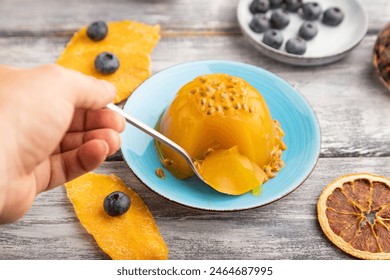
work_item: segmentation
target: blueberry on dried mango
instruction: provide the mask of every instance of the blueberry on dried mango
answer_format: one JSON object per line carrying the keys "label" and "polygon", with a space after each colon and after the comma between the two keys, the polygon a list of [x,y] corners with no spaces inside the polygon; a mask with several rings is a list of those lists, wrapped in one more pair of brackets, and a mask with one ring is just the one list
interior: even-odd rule
{"label": "blueberry on dried mango", "polygon": [[96,21],[98,22],[94,22],[88,26],[87,31],[87,35],[91,40],[96,41],[100,41],[104,39],[107,36],[108,32],[108,28],[107,24],[103,21]]}
{"label": "blueberry on dried mango", "polygon": [[115,191],[108,195],[104,200],[103,206],[105,211],[109,216],[113,216],[113,217],[122,215],[127,212],[130,207],[131,201],[129,197],[124,193],[120,191]]}
{"label": "blueberry on dried mango", "polygon": [[115,72],[116,72],[120,65],[119,59],[118,58],[115,54],[108,52],[103,52],[99,54],[96,56],[94,63],[96,71],[102,74],[111,74]]}

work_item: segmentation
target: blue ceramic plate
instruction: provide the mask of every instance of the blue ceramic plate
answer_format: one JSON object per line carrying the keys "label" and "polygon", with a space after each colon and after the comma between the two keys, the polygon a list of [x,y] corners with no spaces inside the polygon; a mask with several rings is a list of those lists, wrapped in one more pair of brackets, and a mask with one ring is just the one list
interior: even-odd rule
{"label": "blue ceramic plate", "polygon": [[169,68],[157,73],[147,80],[136,89],[124,106],[124,111],[137,118],[152,127],[155,126],[160,116],[173,100],[176,94],[181,87],[198,76],[211,73],[225,73],[243,78],[262,93],[269,107],[273,119],[277,119],[285,133],[284,141],[288,147],[282,157],[286,165],[276,177],[263,184],[263,190],[261,196],[254,196],[250,193],[239,196],[231,196],[219,193],[196,178],[181,180],[177,179],[164,169],[166,176],[164,180],[156,176],[155,170],[162,166],[158,159],[152,138],[128,124],[122,136],[122,152],[127,163],[136,175],[146,186],[167,199],[180,204],[198,209],[220,211],[231,211],[242,210],[261,206],[277,200],[290,193],[303,183],[315,166],[320,152],[320,129],[315,115],[307,101],[288,83],[279,77],[261,68],[241,63],[225,61],[200,61],[181,64]]}

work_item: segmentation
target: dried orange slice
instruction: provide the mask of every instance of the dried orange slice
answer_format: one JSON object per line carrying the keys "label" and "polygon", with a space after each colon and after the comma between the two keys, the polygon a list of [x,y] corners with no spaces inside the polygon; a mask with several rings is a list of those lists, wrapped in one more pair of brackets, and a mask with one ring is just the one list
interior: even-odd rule
{"label": "dried orange slice", "polygon": [[[118,90],[114,102],[118,103],[128,98],[137,86],[150,76],[150,54],[160,37],[159,34],[160,26],[151,26],[146,24],[133,21],[126,20],[124,21],[107,23],[108,27],[108,34],[106,38],[98,42],[91,40],[87,35],[87,27],[84,27],[79,31],[75,33],[58,59],[57,63],[67,68],[73,69],[100,79],[104,79],[114,84]],[[112,52],[117,56],[120,62],[120,67],[115,73],[107,75],[101,74],[96,71],[94,67],[94,61],[97,55],[102,52]]]}
{"label": "dried orange slice", "polygon": [[390,259],[390,180],[381,176],[367,173],[358,173],[340,177],[333,182],[324,189],[317,203],[318,217],[321,227],[327,237],[338,247],[347,253],[358,258],[365,259]]}
{"label": "dried orange slice", "polygon": [[[124,184],[119,178],[114,175],[108,175],[88,173],[66,184],[67,195],[74,207],[76,214],[84,228],[94,237],[99,247],[114,260],[135,259],[167,259],[168,251],[166,244],[161,236],[153,218],[140,196]],[[131,201],[131,205],[128,211],[120,216],[114,217],[110,216],[104,211],[103,204],[105,197],[115,191],[121,191],[128,195]]]}

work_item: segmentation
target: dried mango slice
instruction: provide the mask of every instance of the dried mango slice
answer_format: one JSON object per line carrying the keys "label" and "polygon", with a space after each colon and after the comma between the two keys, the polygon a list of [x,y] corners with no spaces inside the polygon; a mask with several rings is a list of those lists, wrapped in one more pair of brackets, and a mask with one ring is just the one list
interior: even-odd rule
{"label": "dried mango slice", "polygon": [[321,227],[327,237],[338,247],[347,253],[358,258],[365,259],[390,259],[390,220],[388,219],[390,211],[390,180],[377,175],[366,173],[358,173],[344,176],[337,179],[324,189],[317,203],[318,217]]}
{"label": "dried mango slice", "polygon": [[[84,228],[94,237],[100,248],[114,260],[133,259],[167,259],[168,253],[167,247],[150,212],[138,194],[125,185],[119,178],[114,175],[108,175],[88,173],[66,184],[67,195],[74,207],[76,214]],[[104,211],[103,202],[106,196],[115,191],[121,191],[127,194],[131,200],[131,205],[129,210],[123,215],[116,217],[111,217]]]}
{"label": "dried mango slice", "polygon": [[[88,27],[83,27],[80,31],[76,32],[57,61],[58,64],[71,69],[76,70],[88,75],[111,82],[117,87],[117,95],[114,102],[118,103],[128,98],[138,85],[150,76],[150,54],[160,37],[159,34],[160,27],[158,25],[154,26],[132,21],[126,20],[124,21],[108,23],[108,35],[103,41],[96,42],[88,38],[86,32]],[[101,74],[96,71],[94,65],[94,61],[97,55],[102,52],[112,52],[117,56],[120,62],[120,67],[115,73],[108,75]]]}

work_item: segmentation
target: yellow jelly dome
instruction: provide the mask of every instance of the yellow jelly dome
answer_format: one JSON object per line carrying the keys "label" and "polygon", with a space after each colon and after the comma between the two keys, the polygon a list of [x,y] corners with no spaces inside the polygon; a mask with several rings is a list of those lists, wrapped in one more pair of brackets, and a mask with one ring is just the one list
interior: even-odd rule
{"label": "yellow jelly dome", "polygon": [[[266,103],[261,94],[253,87],[243,79],[225,74],[210,74],[198,77],[181,88],[174,100],[162,116],[157,128],[160,132],[184,148],[191,156],[196,163],[200,172],[207,183],[219,192],[234,195],[240,195],[252,190],[255,194],[260,193],[261,185],[270,178],[274,177],[283,165],[281,158],[282,152],[286,147],[282,140],[284,134],[278,122],[272,119]],[[181,180],[193,176],[193,171],[181,156],[165,145],[156,143],[158,153],[163,165],[175,176]]]}

